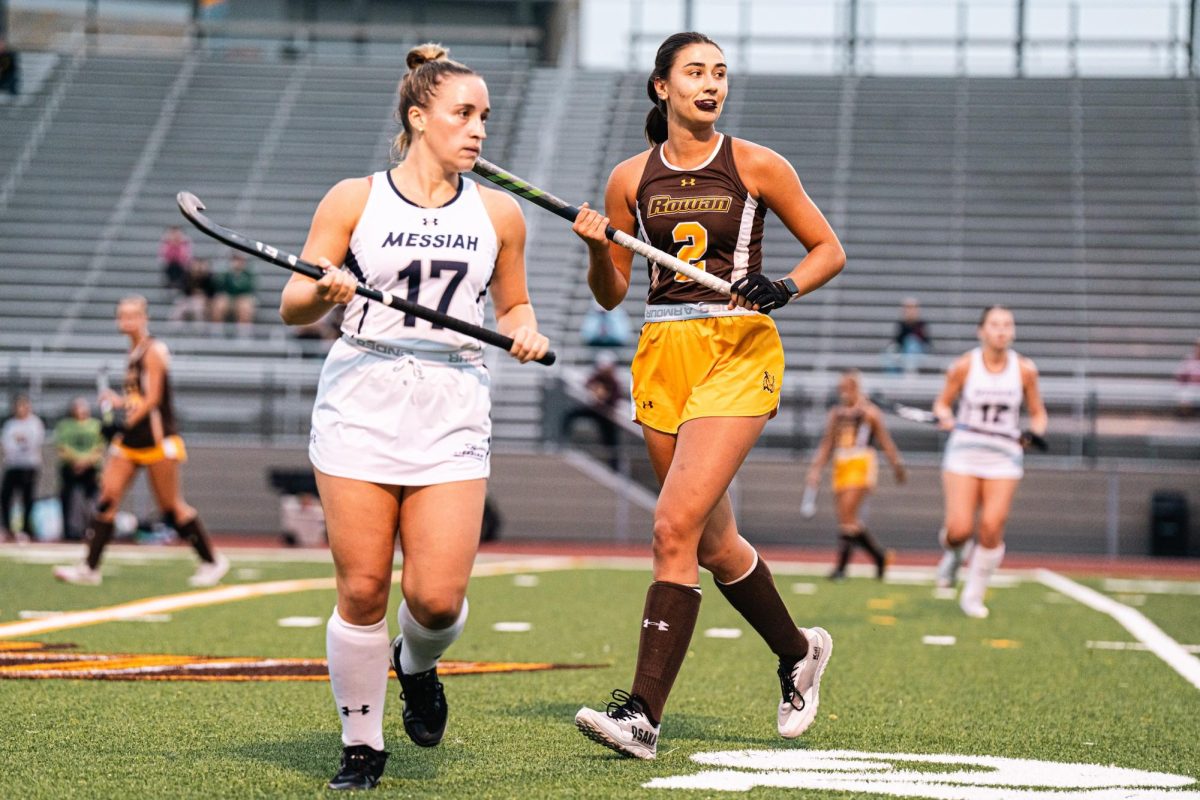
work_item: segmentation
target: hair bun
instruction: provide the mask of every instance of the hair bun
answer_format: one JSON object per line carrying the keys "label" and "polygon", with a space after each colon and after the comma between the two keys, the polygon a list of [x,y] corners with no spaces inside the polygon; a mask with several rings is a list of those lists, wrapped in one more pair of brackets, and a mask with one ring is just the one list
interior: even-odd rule
{"label": "hair bun", "polygon": [[414,70],[426,63],[446,59],[448,55],[448,50],[440,44],[430,43],[425,43],[412,48],[406,56],[406,63],[410,71]]}

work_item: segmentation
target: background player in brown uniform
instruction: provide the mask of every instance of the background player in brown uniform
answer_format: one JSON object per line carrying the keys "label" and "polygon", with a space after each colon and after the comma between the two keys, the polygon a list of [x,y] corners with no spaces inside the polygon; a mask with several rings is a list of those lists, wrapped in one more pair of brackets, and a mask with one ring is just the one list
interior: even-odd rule
{"label": "background player in brown uniform", "polygon": [[839,528],[839,548],[837,564],[830,578],[841,579],[854,547],[861,546],[870,554],[877,566],[877,577],[882,578],[886,567],[887,554],[870,533],[860,515],[861,506],[875,487],[877,472],[876,454],[873,444],[877,442],[891,463],[897,484],[905,483],[906,473],[900,455],[889,434],[880,410],[861,393],[861,377],[857,370],[848,370],[842,374],[838,387],[840,402],[829,411],[826,432],[814,457],[807,476],[807,486],[813,489],[818,485],[822,469],[832,455],[834,461],[833,484]]}
{"label": "background player in brown uniform", "polygon": [[[589,248],[588,284],[600,305],[612,309],[628,292],[633,254],[607,243],[603,229],[610,224],[735,284],[731,298],[652,266],[646,320],[632,367],[634,405],[661,488],[654,521],[654,581],[646,594],[635,679],[629,693],[617,689],[606,713],[582,708],[575,723],[586,736],[629,757],[654,758],[662,710],[690,642],[700,603],[699,566],[713,572],[720,590],[778,656],[782,697],[778,711],[779,734],[789,738],[801,734],[815,718],[819,681],[833,643],[823,628],[798,629],[785,608],[767,566],[738,531],[726,489],[778,405],[785,361],[774,323],[762,313],[821,286],[840,271],[846,257],[834,232],[804,191],[791,164],[767,148],[725,136],[714,129],[727,93],[725,57],[719,46],[700,33],[671,35],[660,47],[647,89],[654,106],[647,120],[647,136],[654,147],[616,166],[607,184],[606,217],[585,207],[574,226]],[[783,279],[773,282],[761,273],[762,226],[767,209],[773,210],[809,252]]]}
{"label": "background player in brown uniform", "polygon": [[129,296],[118,303],[116,315],[118,329],[130,339],[130,346],[122,396],[111,394],[100,399],[122,409],[125,423],[113,439],[108,458],[102,473],[100,495],[86,534],[88,550],[85,560],[77,565],[54,568],[55,577],[66,582],[87,585],[98,585],[101,581],[99,566],[103,551],[113,536],[115,515],[139,468],[146,467],[154,497],[165,521],[177,530],[180,536],[195,548],[201,562],[189,583],[194,586],[214,586],[228,570],[228,560],[215,553],[197,511],[184,500],[180,486],[179,465],[186,460],[186,450],[177,429],[169,378],[169,352],[164,344],[151,336],[148,329],[147,303],[143,296]]}

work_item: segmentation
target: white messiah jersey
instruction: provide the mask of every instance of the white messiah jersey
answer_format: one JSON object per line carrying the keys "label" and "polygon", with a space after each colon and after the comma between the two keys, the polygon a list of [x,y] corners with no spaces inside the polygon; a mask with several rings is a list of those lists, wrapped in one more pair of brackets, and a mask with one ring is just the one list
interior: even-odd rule
{"label": "white messiah jersey", "polygon": [[[351,238],[346,267],[364,284],[479,326],[484,322],[485,300],[499,246],[496,231],[484,205],[478,184],[460,175],[458,194],[441,207],[422,208],[401,195],[387,170],[373,174],[369,197]],[[437,350],[480,349],[479,341],[357,296],[347,305],[341,331],[350,337]]]}
{"label": "white messiah jersey", "polygon": [[982,349],[976,348],[970,352],[970,365],[961,395],[957,412],[957,421],[969,427],[1011,437],[1015,440],[1020,434],[1020,412],[1024,395],[1019,362],[1020,358],[1016,351],[1009,350],[1004,369],[998,373],[990,372],[983,363]]}

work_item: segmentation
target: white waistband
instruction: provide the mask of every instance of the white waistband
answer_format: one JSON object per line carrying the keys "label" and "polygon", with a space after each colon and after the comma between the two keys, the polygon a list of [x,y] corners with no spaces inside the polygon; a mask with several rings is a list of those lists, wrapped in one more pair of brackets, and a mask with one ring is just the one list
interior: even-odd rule
{"label": "white waistband", "polygon": [[377,356],[396,358],[409,357],[424,361],[461,366],[483,366],[483,351],[475,348],[461,348],[453,350],[444,350],[415,347],[410,342],[378,341],[359,337],[343,333],[341,339],[352,347]]}
{"label": "white waistband", "polygon": [[646,305],[644,317],[645,322],[658,322],[675,321],[691,319],[749,315],[754,315],[760,313],[743,307],[728,308],[725,302],[696,302],[692,303],[662,304]]}

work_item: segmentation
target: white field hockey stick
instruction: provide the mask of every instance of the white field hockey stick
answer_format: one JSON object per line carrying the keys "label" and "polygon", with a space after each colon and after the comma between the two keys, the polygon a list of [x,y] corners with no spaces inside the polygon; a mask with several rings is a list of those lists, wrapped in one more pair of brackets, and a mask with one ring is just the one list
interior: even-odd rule
{"label": "white field hockey stick", "polygon": [[[1041,436],[1030,431],[1024,431],[1015,436],[995,431],[991,431],[956,422],[953,429],[972,432],[1006,439],[1017,442],[1023,446],[1029,445],[1041,452],[1046,452],[1048,448],[1046,440]],[[902,404],[897,402],[883,404],[890,412],[906,420],[925,424],[938,425],[938,419],[931,411]]]}
{"label": "white field hockey stick", "polygon": [[[477,158],[472,172],[516,195],[573,223],[579,214],[580,209],[510,173],[482,158]],[[643,256],[653,263],[674,271],[726,296],[731,295],[731,284],[684,261],[609,225],[605,232],[606,237],[618,245]]]}
{"label": "white field hockey stick", "polygon": [[[323,269],[287,252],[244,236],[238,232],[210,220],[203,212],[205,204],[191,192],[182,191],[177,194],[177,203],[183,215],[201,232],[229,246],[296,273],[318,280],[325,274]],[[358,283],[355,289],[355,294],[486,343],[507,351],[513,347],[513,339],[495,331],[472,324],[434,309],[417,304],[383,291]],[[549,350],[536,362],[549,366],[555,362],[556,354]]]}

